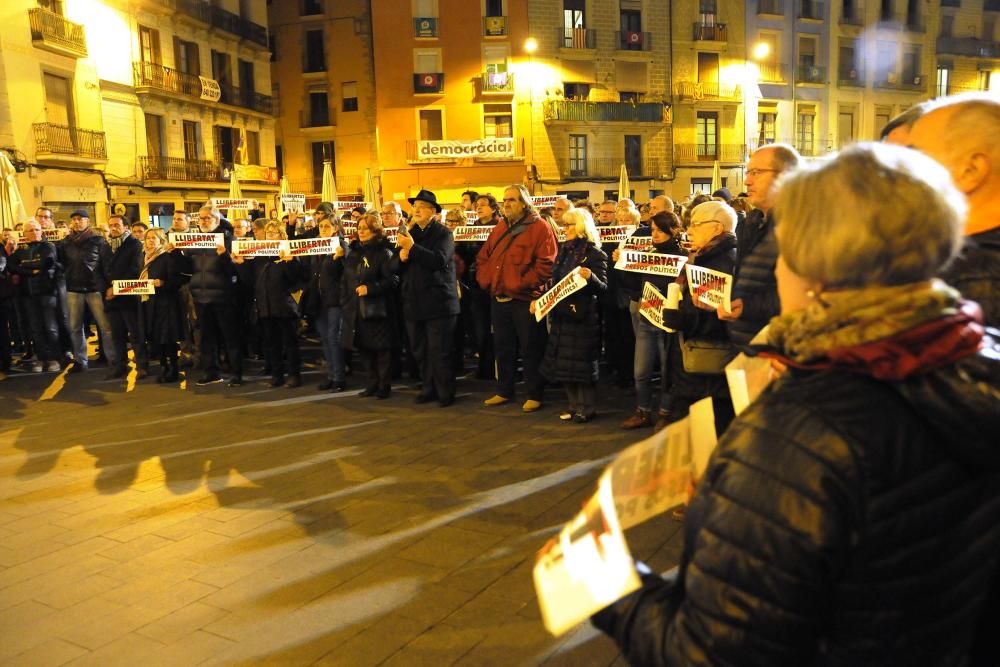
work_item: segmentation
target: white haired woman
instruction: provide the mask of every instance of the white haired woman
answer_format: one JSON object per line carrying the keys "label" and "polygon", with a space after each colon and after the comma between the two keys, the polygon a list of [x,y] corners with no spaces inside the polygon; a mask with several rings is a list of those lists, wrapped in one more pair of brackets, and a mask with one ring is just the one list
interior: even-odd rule
{"label": "white haired woman", "polygon": [[[599,233],[590,214],[582,209],[573,209],[563,214],[562,223],[566,239],[559,250],[548,287],[557,283],[575,269],[579,268],[580,276],[587,281],[586,286],[559,302],[549,314],[550,330],[541,371],[547,380],[562,383],[567,395],[568,407],[559,417],[564,421],[585,423],[596,417],[596,387],[600,346],[597,296],[607,289],[607,257],[601,249]],[[529,303],[529,311],[534,313],[537,301]]]}
{"label": "white haired woman", "polygon": [[[719,442],[689,507],[680,572],[668,580],[644,573],[642,587],[595,616],[595,624],[615,638],[631,664],[848,665],[998,665],[994,626],[985,622],[990,588],[996,589],[1000,548],[1000,469],[997,342],[980,326],[980,308],[935,278],[960,248],[964,203],[945,170],[925,156],[897,146],[858,143],[833,158],[792,173],[782,182],[775,208],[780,255],[776,271],[782,311],[767,329],[769,355],[779,356],[790,369],[733,422]],[[976,655],[976,644],[991,654]]]}

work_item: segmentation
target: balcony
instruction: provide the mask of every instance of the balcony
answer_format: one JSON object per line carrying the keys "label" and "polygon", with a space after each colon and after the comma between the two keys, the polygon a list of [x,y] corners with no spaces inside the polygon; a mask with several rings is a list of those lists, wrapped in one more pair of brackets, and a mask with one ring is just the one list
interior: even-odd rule
{"label": "balcony", "polygon": [[558,28],[558,47],[565,49],[596,49],[596,31],[591,29],[583,28]]}
{"label": "balcony", "polygon": [[41,8],[28,9],[32,40],[34,46],[62,55],[85,58],[88,54],[83,25],[69,21],[60,15]]}
{"label": "balcony", "polygon": [[[342,197],[356,197],[360,199],[363,186],[363,177],[359,175],[347,175],[337,172],[335,178],[338,194],[342,203],[346,200]],[[289,181],[290,192],[318,196],[322,189],[322,176],[320,175],[315,178],[294,179]]]}
{"label": "balcony", "polygon": [[70,165],[92,165],[106,162],[107,158],[105,132],[87,130],[72,126],[44,123],[34,123],[33,128],[36,158],[40,162]]}
{"label": "balcony", "polygon": [[238,180],[243,183],[250,182],[262,183],[276,186],[279,182],[278,171],[276,167],[252,164],[244,165],[231,162],[218,160],[217,162],[221,167],[221,171],[223,179],[228,182],[231,178],[234,171]]}
{"label": "balcony", "polygon": [[926,92],[928,84],[927,78],[922,75],[908,73],[901,75],[894,72],[881,72],[876,74],[874,84],[875,88],[900,90],[918,92]]}
{"label": "balcony", "polygon": [[438,94],[443,93],[444,83],[444,73],[414,73],[413,80],[414,94]]}
{"label": "balcony", "polygon": [[669,122],[669,106],[662,103],[599,102],[560,100],[549,100],[544,103],[544,119],[546,124],[557,123],[615,122],[638,123],[656,123],[661,124]]}
{"label": "balcony", "polygon": [[413,19],[414,35],[417,38],[438,38],[438,17],[418,17]]}
{"label": "balcony", "polygon": [[[525,152],[524,139],[510,138],[514,145],[514,155],[510,155],[490,157],[484,156],[467,157],[445,156],[421,156],[418,151],[420,140],[413,139],[405,141],[405,152],[407,162],[417,164],[453,164],[470,160],[476,163],[523,161]],[[338,181],[338,187],[342,187]]]}
{"label": "balcony", "polygon": [[685,164],[710,163],[718,160],[722,163],[743,163],[746,158],[745,146],[741,144],[675,144],[675,162]]}
{"label": "balcony", "polygon": [[622,164],[626,164],[630,181],[663,179],[669,169],[669,160],[657,158],[648,158],[638,161],[626,162],[624,157],[608,158],[594,158],[572,159],[567,157],[557,159],[557,167],[560,179],[565,182],[576,181],[602,181],[613,182],[618,180]]}
{"label": "balcony", "polygon": [[989,11],[1000,12],[1000,0],[985,0],[984,5],[984,11]]}
{"label": "balcony", "polygon": [[844,7],[839,19],[839,24],[844,25],[862,27],[864,24],[864,20],[863,11],[857,7]]}
{"label": "balcony", "polygon": [[211,24],[211,12],[210,5],[205,0],[176,0],[176,8],[181,15],[194,19],[205,24]]}
{"label": "balcony", "polygon": [[843,87],[865,87],[866,83],[864,71],[855,69],[846,69],[838,71],[838,86]]}
{"label": "balcony", "polygon": [[817,2],[810,0],[800,0],[798,15],[798,19],[803,20],[823,20],[825,7],[823,3]]}
{"label": "balcony", "polygon": [[796,83],[803,84],[825,84],[827,81],[827,72],[826,67],[808,65],[800,64],[796,69]]}
{"label": "balcony", "polygon": [[704,41],[727,42],[727,25],[723,23],[710,24],[706,24],[698,22],[693,24],[693,39],[696,41]]}
{"label": "balcony", "polygon": [[483,18],[483,35],[487,37],[497,37],[506,36],[508,33],[507,20],[507,16],[489,16]]}
{"label": "balcony", "polygon": [[992,58],[1000,58],[1000,43],[983,40],[972,37],[952,37],[938,36],[936,46],[937,54],[944,54],[975,57]]}
{"label": "balcony", "polygon": [[617,50],[628,51],[652,51],[652,33],[648,32],[615,32],[615,42]]}
{"label": "balcony", "polygon": [[514,76],[512,72],[485,72],[480,77],[480,90],[481,94],[511,95],[514,91]]}
{"label": "balcony", "polygon": [[144,183],[156,181],[203,182],[221,183],[225,181],[220,163],[209,160],[198,160],[160,156],[139,156],[140,176]]}
{"label": "balcony", "polygon": [[314,110],[304,109],[300,111],[299,119],[300,121],[300,128],[304,129],[319,128],[327,128],[336,126],[335,114],[332,109]]}
{"label": "balcony", "polygon": [[784,13],[783,0],[759,0],[758,5],[757,14],[762,15],[783,16]]}
{"label": "balcony", "polygon": [[732,86],[711,82],[697,82],[683,81],[675,84],[675,95],[680,103],[687,103],[706,101],[739,102],[741,94],[740,86]]}
{"label": "balcony", "polygon": [[[136,92],[142,94],[157,91],[182,94],[201,99],[202,93],[201,79],[197,76],[177,71],[159,64],[136,61],[133,65],[133,75]],[[274,111],[273,98],[248,89],[242,90],[219,81],[220,93],[219,103],[251,109],[264,114],[273,115]],[[203,100],[204,104],[214,104],[209,100]]]}
{"label": "balcony", "polygon": [[762,63],[758,65],[759,73],[759,83],[783,83],[787,81],[787,66],[783,64]]}
{"label": "balcony", "polygon": [[926,25],[923,17],[919,15],[908,15],[904,24],[904,30],[914,33],[926,33]]}

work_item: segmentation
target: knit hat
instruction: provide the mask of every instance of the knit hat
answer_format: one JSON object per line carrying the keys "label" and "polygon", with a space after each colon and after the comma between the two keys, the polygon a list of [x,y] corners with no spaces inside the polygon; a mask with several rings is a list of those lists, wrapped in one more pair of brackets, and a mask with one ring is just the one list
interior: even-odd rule
{"label": "knit hat", "polygon": [[727,203],[732,200],[732,196],[730,191],[726,187],[722,187],[711,194],[714,197],[722,197]]}

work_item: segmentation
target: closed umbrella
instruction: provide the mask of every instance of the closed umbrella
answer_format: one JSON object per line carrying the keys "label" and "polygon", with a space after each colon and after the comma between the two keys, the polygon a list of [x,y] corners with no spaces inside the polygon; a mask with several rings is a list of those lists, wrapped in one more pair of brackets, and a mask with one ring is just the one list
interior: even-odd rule
{"label": "closed umbrella", "polygon": [[721,169],[719,160],[714,160],[711,185],[711,193],[714,193],[722,187],[721,178]]}
{"label": "closed umbrella", "polygon": [[[229,198],[234,199],[242,199],[242,195],[238,179],[236,173],[235,164],[231,172],[230,181]],[[234,209],[230,208],[227,213],[227,218],[231,221],[242,218],[248,217],[248,211],[245,209]]]}
{"label": "closed umbrella", "polygon": [[324,161],[321,195],[321,200],[325,202],[337,203],[337,189],[331,162]]}
{"label": "closed umbrella", "polygon": [[381,210],[381,202],[376,189],[373,175],[369,167],[365,171],[363,188],[363,199],[372,207],[376,210]]}
{"label": "closed umbrella", "polygon": [[278,219],[281,220],[286,213],[282,200],[280,195],[291,194],[288,180],[286,176],[281,176],[279,183],[279,193],[277,209],[278,213]]}
{"label": "closed umbrella", "polygon": [[626,164],[623,162],[621,167],[619,181],[619,200],[630,198],[631,191]]}
{"label": "closed umbrella", "polygon": [[16,170],[5,153],[0,152],[0,228],[12,228],[15,224],[28,220],[16,179]]}

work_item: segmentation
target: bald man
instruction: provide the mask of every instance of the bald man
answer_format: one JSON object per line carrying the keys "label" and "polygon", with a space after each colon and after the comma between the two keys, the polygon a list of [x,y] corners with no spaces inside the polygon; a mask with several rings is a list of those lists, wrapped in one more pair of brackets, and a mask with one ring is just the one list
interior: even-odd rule
{"label": "bald man", "polygon": [[1000,278],[1000,98],[984,93],[949,97],[927,106],[925,112],[912,126],[908,140],[909,146],[925,153],[939,162],[948,169],[957,188],[965,195],[968,206],[965,228],[965,242],[960,256],[941,277],[983,308],[984,321],[991,326],[1000,326],[1000,298],[996,289]]}

